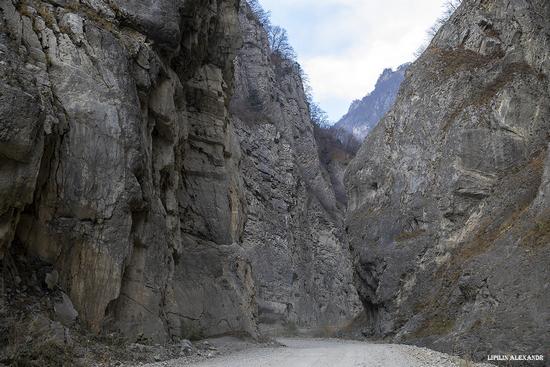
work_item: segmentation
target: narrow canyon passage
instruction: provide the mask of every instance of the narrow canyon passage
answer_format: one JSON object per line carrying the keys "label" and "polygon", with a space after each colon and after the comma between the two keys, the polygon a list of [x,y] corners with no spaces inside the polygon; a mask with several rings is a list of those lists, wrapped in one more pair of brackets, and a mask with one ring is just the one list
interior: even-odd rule
{"label": "narrow canyon passage", "polygon": [[[465,367],[473,365],[422,347],[485,362],[488,356],[512,353],[549,354],[550,334],[550,0],[453,0],[413,62],[383,70],[372,93],[352,103],[347,114],[334,126],[314,99],[310,83],[285,30],[275,24],[258,0],[0,0],[0,366],[62,366],[99,367],[144,365],[180,367],[196,357],[197,366]],[[245,349],[212,354],[205,341],[222,336],[239,336],[251,344]],[[283,335],[352,338],[362,341],[327,339],[280,339],[281,347],[264,342]],[[338,0],[335,10],[353,2],[384,3],[368,0]],[[306,17],[310,19],[318,2],[312,0]],[[367,339],[397,344],[367,343]],[[363,33],[353,36],[369,42]]]}

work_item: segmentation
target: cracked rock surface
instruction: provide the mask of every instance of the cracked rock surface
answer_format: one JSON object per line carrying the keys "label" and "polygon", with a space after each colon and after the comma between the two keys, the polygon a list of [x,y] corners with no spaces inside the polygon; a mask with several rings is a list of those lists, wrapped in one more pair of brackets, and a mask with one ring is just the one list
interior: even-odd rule
{"label": "cracked rock surface", "polygon": [[59,285],[71,299],[81,321],[94,332],[115,329],[132,338],[144,334],[155,340],[164,340],[169,336],[194,336],[237,331],[256,334],[254,291],[249,264],[236,243],[244,220],[242,188],[235,168],[239,147],[231,138],[227,109],[235,52],[240,46],[237,1],[218,1],[206,6],[200,1],[173,2],[169,1],[0,1],[2,72],[0,161],[1,251],[5,255],[10,243],[54,265],[59,275]]}
{"label": "cracked rock surface", "polygon": [[549,177],[550,161],[548,149],[550,129],[550,3],[546,1],[496,1],[466,0],[438,33],[429,48],[409,69],[394,107],[369,136],[346,172],[349,205],[346,223],[354,257],[357,289],[369,315],[365,333],[424,345],[448,352],[458,352],[484,359],[488,353],[544,353],[549,341],[550,221]]}
{"label": "cracked rock surface", "polygon": [[270,52],[266,32],[243,3],[240,18],[244,44],[235,60],[235,92],[231,103],[232,119],[242,152],[240,170],[244,185],[247,208],[247,218],[242,236],[242,244],[251,262],[257,293],[259,320],[263,330],[273,332],[307,329],[317,334],[328,333],[346,325],[361,309],[358,297],[352,283],[351,261],[343,226],[344,209],[336,200],[336,189],[320,160],[312,123],[310,119],[299,66]]}
{"label": "cracked rock surface", "polygon": [[[343,209],[336,206],[333,189],[319,162],[301,79],[293,63],[272,59],[264,31],[245,4],[234,0],[196,1],[0,0],[0,258],[18,268],[14,248],[53,266],[56,276],[54,286],[65,292],[69,305],[60,314],[73,318],[95,333],[118,332],[132,340],[143,338],[160,342],[173,338],[197,338],[234,332],[259,336],[259,323],[274,331],[299,328],[318,329],[343,325],[359,311],[359,299],[353,287],[349,251],[343,231]],[[260,90],[265,101],[262,111],[268,118],[243,118],[256,113],[254,106],[244,105],[244,109],[229,112],[230,103],[249,98],[251,90]]]}

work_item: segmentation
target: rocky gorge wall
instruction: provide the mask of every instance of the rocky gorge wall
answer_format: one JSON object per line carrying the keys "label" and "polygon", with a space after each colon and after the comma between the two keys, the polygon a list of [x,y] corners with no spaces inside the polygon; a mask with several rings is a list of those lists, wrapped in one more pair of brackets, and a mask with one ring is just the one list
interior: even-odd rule
{"label": "rocky gorge wall", "polygon": [[[27,255],[51,264],[59,276],[58,287],[68,294],[84,325],[95,332],[118,331],[131,338],[143,337],[161,341],[171,337],[198,337],[238,332],[258,336],[260,322],[267,330],[300,327],[310,328],[341,325],[360,309],[353,285],[341,208],[336,208],[334,192],[320,165],[301,80],[292,63],[271,57],[263,28],[237,0],[187,1],[60,0],[42,1],[1,0],[0,5],[0,258],[11,259],[13,249],[24,249]],[[248,104],[230,116],[229,106],[250,98],[252,91],[261,93],[263,108]],[[259,112],[267,118],[252,119]]]}
{"label": "rocky gorge wall", "polygon": [[299,65],[270,51],[267,33],[244,3],[240,16],[244,45],[238,54],[235,65],[235,92],[231,103],[232,119],[242,150],[241,170],[246,194],[247,216],[242,239],[243,246],[251,261],[256,286],[259,309],[259,320],[265,330],[275,330],[299,328],[312,329],[325,333],[346,325],[362,309],[352,282],[351,260],[343,227],[344,207],[337,202],[335,193],[338,189],[320,160],[312,122],[310,117]]}
{"label": "rocky gorge wall", "polygon": [[[5,277],[18,265],[16,251],[49,264],[59,278],[53,286],[67,294],[77,310],[79,321],[95,333],[118,331],[131,339],[197,338],[230,333],[253,335],[304,330],[325,335],[345,325],[365,307],[369,334],[482,358],[488,353],[543,352],[548,342],[549,216],[550,159],[547,152],[550,133],[549,34],[550,5],[545,0],[467,0],[438,33],[427,51],[408,69],[394,108],[372,132],[346,172],[347,198],[340,182],[350,156],[344,149],[327,149],[311,121],[299,65],[270,50],[266,31],[244,0],[153,0],[0,0],[0,292],[4,292]],[[11,300],[1,293],[0,318]]]}
{"label": "rocky gorge wall", "polygon": [[428,346],[441,350],[484,358],[490,353],[545,353],[550,340],[549,319],[550,201],[548,196],[550,165],[548,148],[550,132],[550,3],[546,1],[520,1],[466,0],[437,34],[429,48],[408,70],[394,108],[370,134],[346,173],[349,203],[346,225],[354,255],[357,288],[368,315],[367,329],[371,334]]}
{"label": "rocky gorge wall", "polygon": [[110,2],[92,1],[15,2],[2,0],[3,59],[2,68],[10,79],[3,79],[2,128],[2,171],[3,253],[10,242],[53,264],[60,277],[59,283],[77,308],[80,320],[96,333],[109,327],[131,336],[142,335],[161,340],[170,335],[207,334],[235,331],[256,332],[256,309],[249,265],[235,244],[242,230],[244,200],[235,166],[240,150],[232,138],[226,106],[231,92],[233,59],[240,44],[237,1],[183,2],[176,8],[173,1]]}

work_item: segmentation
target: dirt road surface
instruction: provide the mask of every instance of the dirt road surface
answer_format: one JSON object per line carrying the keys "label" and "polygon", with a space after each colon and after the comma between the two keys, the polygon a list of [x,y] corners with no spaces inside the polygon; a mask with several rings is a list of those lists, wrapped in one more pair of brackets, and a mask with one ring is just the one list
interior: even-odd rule
{"label": "dirt road surface", "polygon": [[172,360],[149,365],[151,367],[182,367],[186,366],[207,367],[472,367],[491,366],[486,364],[473,364],[452,356],[426,349],[411,346],[392,344],[382,344],[333,339],[310,339],[285,338],[277,340],[283,346],[263,347],[253,347],[202,361],[189,363],[183,360]]}

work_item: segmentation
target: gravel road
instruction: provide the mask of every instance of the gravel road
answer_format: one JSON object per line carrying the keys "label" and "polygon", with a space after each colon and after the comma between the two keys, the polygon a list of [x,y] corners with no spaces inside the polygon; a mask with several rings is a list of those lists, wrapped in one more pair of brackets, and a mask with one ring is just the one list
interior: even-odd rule
{"label": "gravel road", "polygon": [[167,361],[149,365],[153,367],[181,367],[185,366],[208,367],[473,367],[490,366],[485,364],[472,364],[455,357],[423,348],[401,345],[368,343],[364,342],[332,339],[294,339],[278,339],[283,347],[267,347],[251,348],[195,363],[191,363],[180,360]]}

